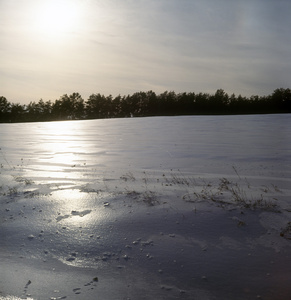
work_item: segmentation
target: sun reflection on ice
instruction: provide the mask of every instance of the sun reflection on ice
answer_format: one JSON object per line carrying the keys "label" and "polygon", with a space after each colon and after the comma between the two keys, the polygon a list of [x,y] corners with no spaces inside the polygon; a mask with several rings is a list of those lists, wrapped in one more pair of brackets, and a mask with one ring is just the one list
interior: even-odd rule
{"label": "sun reflection on ice", "polygon": [[71,228],[71,226],[76,227],[84,226],[89,227],[94,223],[103,221],[107,217],[104,208],[104,201],[103,197],[95,193],[94,194],[83,192],[77,189],[65,189],[55,191],[51,194],[54,204],[54,209],[56,212],[56,222],[59,222]]}
{"label": "sun reflection on ice", "polygon": [[[42,173],[47,170],[48,177],[53,176],[52,172],[62,172],[62,177],[71,177],[75,171],[74,168],[86,165],[86,160],[81,157],[88,153],[87,144],[82,140],[83,136],[83,123],[75,121],[67,121],[63,122],[57,122],[47,123],[39,127],[39,133],[46,132],[46,134],[38,150],[39,159],[38,160],[42,167]],[[60,173],[56,176],[59,177]]]}

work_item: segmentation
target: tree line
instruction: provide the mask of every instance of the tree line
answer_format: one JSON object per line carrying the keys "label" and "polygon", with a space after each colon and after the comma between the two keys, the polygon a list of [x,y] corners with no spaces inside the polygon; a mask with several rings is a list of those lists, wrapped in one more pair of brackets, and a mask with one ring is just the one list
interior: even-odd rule
{"label": "tree line", "polygon": [[189,92],[179,93],[172,91],[166,91],[158,95],[154,91],[141,92],[137,92],[131,95],[123,96],[119,95],[114,98],[112,95],[106,96],[99,94],[91,94],[86,102],[79,93],[65,94],[53,102],[50,100],[45,102],[41,99],[37,102],[31,102],[27,105],[22,105],[18,103],[10,103],[4,96],[0,96],[0,122],[32,122],[66,120],[73,120],[107,118],[137,117],[154,116],[192,115],[205,114],[245,114],[278,113],[291,113],[291,89],[278,88],[271,95],[265,96],[252,96],[248,97],[238,96],[234,94],[229,95],[222,89],[218,89],[214,94]]}

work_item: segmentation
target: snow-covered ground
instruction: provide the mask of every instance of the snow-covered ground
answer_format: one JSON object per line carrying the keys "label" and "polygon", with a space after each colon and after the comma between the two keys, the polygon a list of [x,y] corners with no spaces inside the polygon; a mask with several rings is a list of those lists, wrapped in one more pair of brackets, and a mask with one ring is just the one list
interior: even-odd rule
{"label": "snow-covered ground", "polygon": [[0,124],[0,299],[211,299],[287,299],[291,294],[291,115],[249,115],[245,116],[195,116],[138,118],[15,124]]}

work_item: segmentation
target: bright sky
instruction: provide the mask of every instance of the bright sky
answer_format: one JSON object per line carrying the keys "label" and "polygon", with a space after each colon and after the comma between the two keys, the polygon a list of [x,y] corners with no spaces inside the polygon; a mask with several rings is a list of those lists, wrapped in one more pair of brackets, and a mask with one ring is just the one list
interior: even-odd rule
{"label": "bright sky", "polygon": [[230,93],[246,95],[270,95],[275,88],[291,88],[291,0],[97,0],[0,0],[0,94],[6,97],[10,102],[23,104],[41,99],[54,101],[64,94],[79,92],[85,100],[93,93],[125,95],[140,91],[154,90],[157,94],[165,91],[186,92],[205,92],[212,93],[221,88]]}

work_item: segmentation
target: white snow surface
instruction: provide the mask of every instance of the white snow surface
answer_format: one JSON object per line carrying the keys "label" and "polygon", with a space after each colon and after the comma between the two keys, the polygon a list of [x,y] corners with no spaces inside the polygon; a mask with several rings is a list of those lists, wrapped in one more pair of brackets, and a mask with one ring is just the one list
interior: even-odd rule
{"label": "white snow surface", "polygon": [[291,114],[275,115],[157,117],[33,123],[0,124],[0,300],[35,299],[260,299],[287,299],[291,294],[290,280],[291,272]]}

